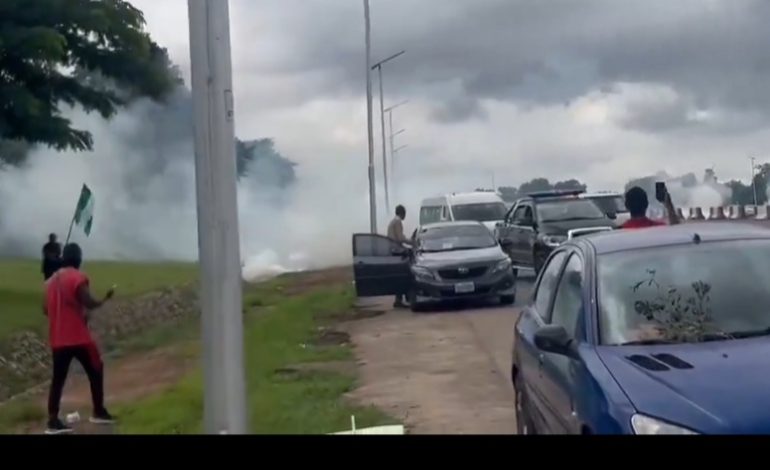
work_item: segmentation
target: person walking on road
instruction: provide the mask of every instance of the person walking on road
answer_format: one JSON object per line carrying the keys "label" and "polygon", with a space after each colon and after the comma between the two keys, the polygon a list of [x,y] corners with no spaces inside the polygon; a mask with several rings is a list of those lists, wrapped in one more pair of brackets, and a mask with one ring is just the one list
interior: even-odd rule
{"label": "person walking on road", "polygon": [[[640,187],[634,186],[627,191],[625,195],[625,204],[630,214],[631,218],[620,227],[622,229],[638,229],[666,225],[665,222],[651,219],[647,217],[647,210],[649,206],[649,201],[646,191]],[[678,218],[669,193],[667,191],[664,206],[667,213],[668,225],[675,225],[681,223]]]}
{"label": "person walking on road", "polygon": [[[406,208],[402,205],[398,205],[395,210],[395,216],[388,225],[387,232],[387,237],[390,239],[403,244],[408,244],[409,241],[404,234],[403,221],[406,216]],[[406,306],[404,299],[405,293],[400,293],[395,296],[394,308],[405,308]]]}
{"label": "person walking on road", "polygon": [[100,307],[113,297],[115,291],[111,288],[102,301],[95,300],[91,295],[88,276],[79,269],[82,263],[82,250],[77,244],[72,243],[63,247],[62,266],[45,284],[44,314],[48,317],[50,346],[52,350],[53,372],[48,401],[48,422],[46,434],[61,434],[73,431],[59,419],[60,403],[63,390],[72,360],[76,359],[83,367],[88,377],[92,397],[93,411],[90,421],[95,424],[110,424],[116,422],[104,406],[104,382],[103,365],[99,351],[88,327],[89,312]]}
{"label": "person walking on road", "polygon": [[61,261],[61,251],[62,249],[60,244],[57,240],[57,236],[54,232],[49,235],[49,241],[42,247],[42,262],[41,271],[44,277],[44,280],[47,280],[59,269]]}

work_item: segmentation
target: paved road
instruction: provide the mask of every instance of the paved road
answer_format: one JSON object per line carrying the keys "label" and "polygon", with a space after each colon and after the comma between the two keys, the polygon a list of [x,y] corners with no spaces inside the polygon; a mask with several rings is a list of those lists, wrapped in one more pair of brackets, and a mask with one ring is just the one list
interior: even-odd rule
{"label": "paved road", "polygon": [[517,304],[513,307],[482,305],[459,306],[418,314],[407,311],[394,311],[388,307],[393,299],[377,299],[367,308],[385,311],[384,315],[349,325],[361,372],[361,385],[351,395],[356,401],[379,407],[405,423],[412,434],[511,434],[516,432],[515,410],[510,375],[513,328],[521,306],[531,295],[531,278],[520,281]]}

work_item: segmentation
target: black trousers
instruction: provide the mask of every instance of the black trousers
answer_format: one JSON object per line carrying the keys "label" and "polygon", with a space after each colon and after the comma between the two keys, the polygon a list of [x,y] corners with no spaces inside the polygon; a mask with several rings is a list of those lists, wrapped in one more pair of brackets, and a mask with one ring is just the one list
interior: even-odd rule
{"label": "black trousers", "polygon": [[92,396],[93,412],[99,414],[104,412],[104,384],[103,365],[98,350],[95,345],[84,345],[71,347],[57,348],[52,351],[53,361],[53,375],[49,394],[48,405],[49,419],[56,419],[59,413],[62,394],[72,360],[76,359],[83,367],[88,377]]}

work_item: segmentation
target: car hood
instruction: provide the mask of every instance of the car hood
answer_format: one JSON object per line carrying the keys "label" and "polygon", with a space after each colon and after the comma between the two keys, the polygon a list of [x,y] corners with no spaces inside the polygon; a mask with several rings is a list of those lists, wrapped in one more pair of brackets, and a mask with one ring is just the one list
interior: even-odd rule
{"label": "car hood", "polygon": [[770,407],[763,405],[770,391],[770,337],[749,339],[677,345],[609,347],[599,347],[597,351],[605,364],[638,412],[689,428],[700,433],[717,434],[770,434]]}
{"label": "car hood", "polygon": [[490,248],[428,253],[419,253],[416,258],[416,264],[418,265],[432,268],[465,263],[478,263],[499,261],[505,259],[505,255],[498,245]]}
{"label": "car hood", "polygon": [[486,226],[493,234],[499,224],[503,222],[502,218],[501,220],[491,221],[485,221],[481,223]]}
{"label": "car hood", "polygon": [[615,228],[617,224],[609,218],[604,219],[587,219],[552,222],[545,222],[541,224],[541,233],[548,235],[559,235],[566,236],[568,231],[573,229],[599,227],[611,227]]}

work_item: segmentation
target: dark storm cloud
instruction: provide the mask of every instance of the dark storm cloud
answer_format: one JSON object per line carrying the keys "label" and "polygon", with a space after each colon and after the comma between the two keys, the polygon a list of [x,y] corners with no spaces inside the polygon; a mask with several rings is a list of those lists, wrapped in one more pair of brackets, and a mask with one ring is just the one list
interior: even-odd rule
{"label": "dark storm cloud", "polygon": [[[697,109],[759,112],[770,116],[770,94],[765,91],[766,78],[770,73],[770,29],[765,26],[770,18],[770,2],[757,0],[501,0],[372,0],[373,54],[375,59],[406,48],[407,54],[386,66],[386,88],[391,96],[425,94],[435,86],[458,80],[461,86],[445,89],[444,104],[439,104],[435,117],[442,121],[476,117],[474,101],[487,98],[532,105],[566,103],[586,93],[619,82],[646,83],[669,86],[692,99]],[[363,9],[361,1],[305,0],[301,1],[273,0],[259,1],[241,0],[233,3],[234,31],[241,38],[271,37],[271,44],[238,47],[236,59],[242,71],[290,76],[310,74],[327,78],[296,91],[295,97],[358,95],[363,90]],[[680,126],[682,117],[670,115],[656,127]],[[632,126],[638,120],[632,119],[623,124]],[[638,124],[649,127],[643,118]]]}

